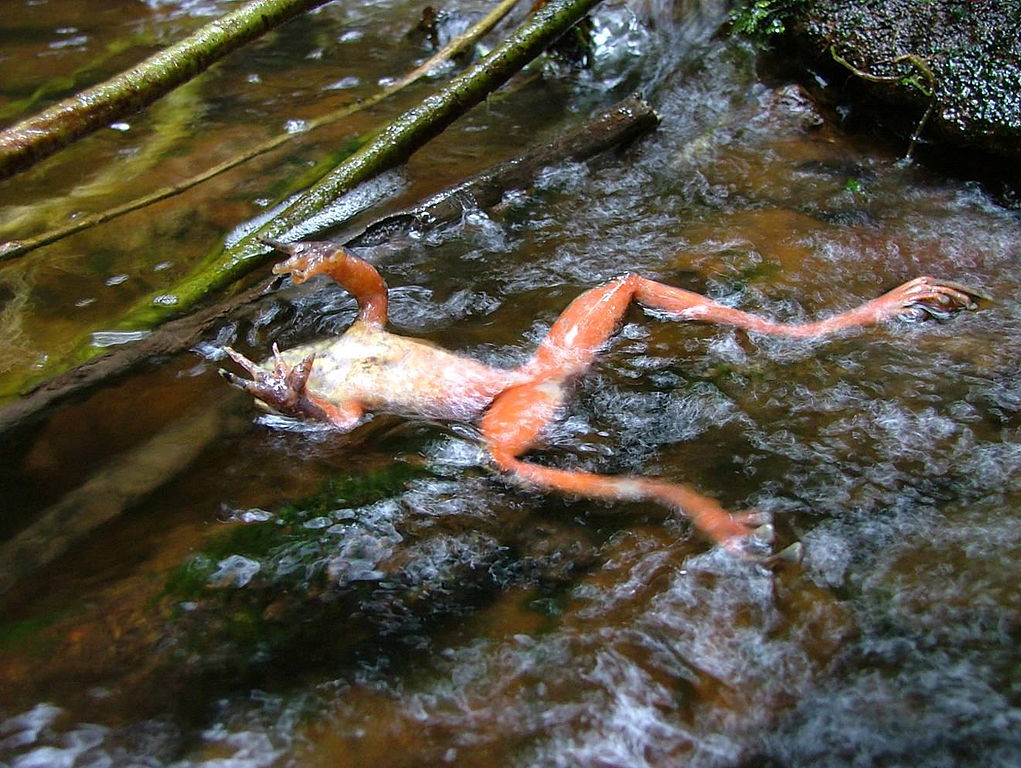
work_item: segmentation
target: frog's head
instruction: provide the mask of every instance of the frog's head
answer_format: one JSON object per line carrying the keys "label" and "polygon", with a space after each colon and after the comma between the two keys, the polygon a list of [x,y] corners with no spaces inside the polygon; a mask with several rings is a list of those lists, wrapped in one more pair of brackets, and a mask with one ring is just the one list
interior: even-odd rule
{"label": "frog's head", "polygon": [[279,275],[289,274],[294,282],[300,284],[323,271],[326,266],[339,264],[347,255],[346,249],[335,243],[324,241],[303,241],[287,243],[267,237],[259,237],[260,241],[285,254],[290,257],[272,267],[273,273]]}

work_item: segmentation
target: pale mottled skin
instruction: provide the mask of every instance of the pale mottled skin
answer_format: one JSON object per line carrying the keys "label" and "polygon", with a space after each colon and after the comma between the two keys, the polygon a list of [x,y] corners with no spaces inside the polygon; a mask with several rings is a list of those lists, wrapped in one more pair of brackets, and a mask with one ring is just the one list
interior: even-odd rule
{"label": "pale mottled skin", "polygon": [[[293,368],[310,354],[315,354],[315,361],[306,386],[320,396],[334,403],[358,402],[368,412],[392,413],[408,416],[470,422],[475,421],[500,392],[529,380],[527,375],[511,370],[498,369],[448,351],[424,341],[395,335],[369,323],[356,321],[345,333],[336,339],[313,342],[281,352],[284,361]],[[272,371],[272,359],[261,364],[264,369]]]}
{"label": "pale mottled skin", "polygon": [[950,281],[921,276],[853,310],[806,324],[783,324],[719,304],[707,297],[630,274],[584,292],[565,309],[527,363],[511,370],[493,367],[421,341],[387,332],[387,289],[375,268],[331,243],[268,243],[292,256],[274,269],[298,282],[326,273],[354,295],[360,308],[357,320],[342,336],[279,352],[260,366],[228,348],[227,353],[253,377],[250,381],[225,372],[227,379],[272,409],[288,415],[327,422],[341,432],[356,428],[370,412],[477,423],[496,466],[526,483],[593,498],[654,501],[688,516],[699,530],[728,549],[744,554],[755,537],[748,525],[762,521],[756,514],[734,515],[687,485],[640,477],[614,477],[537,465],[520,458],[539,442],[542,433],[557,416],[568,394],[567,382],[585,373],[633,302],[670,315],[678,320],[719,323],[758,333],[798,337],[821,337],[849,328],[864,327],[896,318],[920,319],[932,316],[944,319],[961,310],[977,308],[978,291]]}

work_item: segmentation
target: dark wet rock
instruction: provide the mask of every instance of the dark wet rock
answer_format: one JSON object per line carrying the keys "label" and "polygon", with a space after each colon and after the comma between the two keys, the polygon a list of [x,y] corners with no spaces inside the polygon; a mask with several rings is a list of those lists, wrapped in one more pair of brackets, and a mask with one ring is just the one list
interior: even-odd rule
{"label": "dark wet rock", "polygon": [[209,536],[202,548],[168,573],[162,592],[153,596],[150,581],[141,578],[119,594],[114,605],[7,627],[0,640],[6,655],[0,666],[0,689],[20,691],[6,706],[26,707],[70,679],[77,683],[61,705],[88,711],[96,722],[112,721],[123,707],[147,716],[170,712],[185,719],[206,708],[211,690],[224,691],[253,682],[263,685],[315,667],[334,669],[363,653],[379,655],[382,646],[425,647],[438,626],[472,612],[508,587],[544,590],[572,581],[598,561],[598,550],[583,525],[543,519],[513,496],[482,495],[451,510],[447,484],[417,465],[389,462],[328,480],[316,494],[273,511],[224,509],[222,529]]}
{"label": "dark wet rock", "polygon": [[[248,679],[320,661],[331,665],[357,651],[362,642],[375,646],[383,640],[414,646],[428,644],[429,633],[441,622],[472,611],[493,592],[511,586],[553,586],[570,580],[596,562],[596,549],[579,526],[531,519],[531,514],[497,496],[484,508],[493,517],[488,525],[475,516],[422,514],[421,509],[439,503],[445,485],[432,484],[422,469],[396,464],[359,476],[338,477],[326,484],[319,494],[284,508],[267,520],[232,526],[171,574],[165,594],[171,605],[171,618],[160,647],[186,678],[209,675],[211,669]],[[414,485],[412,501],[405,490],[408,483]]]}
{"label": "dark wet rock", "polygon": [[779,129],[786,129],[792,132],[805,132],[820,128],[825,123],[825,119],[810,96],[797,84],[787,84],[766,92],[760,99],[760,110],[754,119],[768,121]]}
{"label": "dark wet rock", "polygon": [[597,563],[599,559],[597,549],[586,532],[578,526],[569,526],[547,520],[540,520],[531,525],[522,526],[514,542],[523,582],[546,585],[569,583],[581,572]]}
{"label": "dark wet rock", "polygon": [[[932,75],[933,110],[920,139],[1017,158],[1021,156],[1021,2],[1017,0],[871,0],[808,0],[795,6],[790,26],[794,42],[819,65],[835,75],[844,74],[847,94],[887,105],[882,120],[896,130],[910,136],[929,103],[929,80],[923,71],[908,61],[894,62],[900,56],[915,56],[926,63]],[[831,50],[857,69],[875,76],[905,78],[895,82],[875,83],[856,76],[833,60]]]}

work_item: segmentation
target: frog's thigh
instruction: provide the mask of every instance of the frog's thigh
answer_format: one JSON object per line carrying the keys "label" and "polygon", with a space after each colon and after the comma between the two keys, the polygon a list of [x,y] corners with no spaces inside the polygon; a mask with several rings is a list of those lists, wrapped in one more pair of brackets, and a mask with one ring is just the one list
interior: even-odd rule
{"label": "frog's thigh", "polygon": [[492,453],[513,456],[517,456],[525,452],[536,443],[540,435],[549,423],[555,420],[568,393],[563,377],[550,377],[510,388],[497,397],[482,418],[481,429]]}

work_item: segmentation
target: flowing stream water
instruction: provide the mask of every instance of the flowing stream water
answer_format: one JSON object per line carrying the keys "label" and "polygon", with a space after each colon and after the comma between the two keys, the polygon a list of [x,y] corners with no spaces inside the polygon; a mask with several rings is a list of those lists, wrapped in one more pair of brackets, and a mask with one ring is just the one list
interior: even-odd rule
{"label": "flowing stream water", "polygon": [[[568,499],[510,486],[489,469],[472,428],[380,418],[347,438],[262,415],[216,375],[226,343],[254,355],[341,331],[355,314],[352,299],[325,281],[283,290],[253,317],[225,325],[190,353],[163,360],[70,406],[1,448],[2,535],[14,536],[59,504],[112,509],[107,525],[61,544],[62,556],[10,587],[0,606],[0,767],[255,766],[1017,766],[1021,760],[1021,386],[1019,378],[1021,215],[979,183],[899,161],[903,144],[845,129],[797,86],[766,70],[748,45],[717,32],[728,10],[710,0],[603,6],[595,12],[593,69],[534,68],[435,140],[391,180],[390,210],[424,197],[637,90],[662,116],[660,128],[617,153],[545,170],[535,185],[439,231],[417,232],[368,252],[391,286],[393,327],[498,365],[522,362],[559,312],[579,292],[628,270],[708,294],[724,303],[793,322],[850,309],[921,273],[979,285],[997,300],[945,322],[895,323],[819,341],[785,340],[632,312],[600,362],[583,380],[541,459],[560,466],[659,476],[691,484],[732,510],[756,508],[773,516],[778,548],[801,541],[803,562],[768,568],[728,556],[655,506]],[[159,103],[0,186],[0,238],[23,236],[158,187],[376,89],[429,55],[427,41],[408,34],[422,6],[397,0],[363,4],[337,0],[241,51]],[[48,247],[0,270],[0,388],[9,402],[25,378],[63,356],[83,334],[102,334],[135,299],[168,285],[233,229],[270,207],[286,178],[424,96],[429,82],[187,194]],[[119,70],[232,6],[216,0],[15,0],[0,19],[0,105],[6,121]],[[474,0],[446,4],[441,34],[454,34],[486,10]]]}

